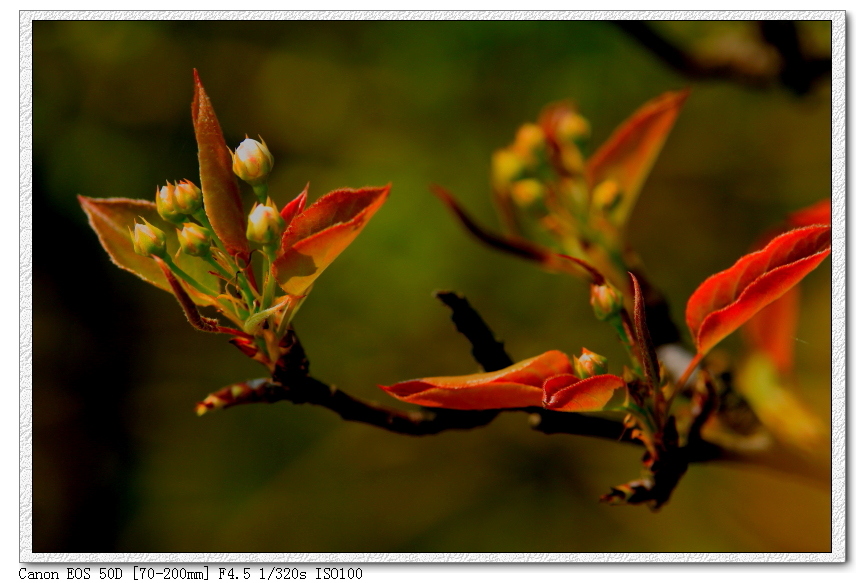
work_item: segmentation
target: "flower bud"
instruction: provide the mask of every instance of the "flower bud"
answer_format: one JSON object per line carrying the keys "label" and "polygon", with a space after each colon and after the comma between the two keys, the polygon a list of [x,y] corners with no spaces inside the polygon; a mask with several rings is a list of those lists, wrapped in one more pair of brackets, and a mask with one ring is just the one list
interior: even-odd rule
{"label": "flower bud", "polygon": [[492,177],[493,185],[497,188],[504,188],[523,174],[526,168],[524,160],[517,154],[513,151],[509,149],[501,149],[494,153],[492,161]]}
{"label": "flower bud", "polygon": [[608,370],[606,358],[600,355],[583,348],[582,353],[579,359],[575,359],[574,366],[576,374],[579,378],[584,379],[597,375],[606,374]]}
{"label": "flower bud", "polygon": [[166,254],[165,234],[159,229],[142,218],[145,224],[135,223],[134,232],[130,232],[134,250],[137,254],[148,257],[155,255],[161,257]]}
{"label": "flower bud", "polygon": [[530,205],[534,202],[542,197],[544,193],[544,185],[537,180],[529,178],[514,182],[511,189],[512,199],[521,207],[525,207]]}
{"label": "flower bud", "polygon": [[157,186],[156,201],[157,211],[162,218],[169,222],[178,223],[184,219],[184,213],[178,210],[175,195],[175,185],[168,183],[160,189]]}
{"label": "flower bud", "polygon": [[175,185],[174,192],[175,208],[186,215],[192,215],[203,207],[203,199],[201,190],[195,184],[188,180],[184,180]]}
{"label": "flower bud", "polygon": [[561,138],[576,142],[588,137],[589,131],[589,125],[587,119],[572,110],[561,116],[558,120],[556,131]]}
{"label": "flower bud", "polygon": [[619,314],[623,304],[623,299],[621,293],[614,287],[608,284],[601,285],[591,285],[590,303],[597,318],[603,322]]}
{"label": "flower bud", "polygon": [[201,226],[194,223],[186,223],[183,224],[183,229],[178,232],[178,240],[182,251],[189,255],[199,257],[207,256],[210,252],[211,242],[211,236],[208,230]]}
{"label": "flower bud", "polygon": [[264,205],[256,203],[249,216],[247,232],[247,237],[250,241],[264,245],[270,245],[277,241],[285,227],[285,223],[277,209],[271,204]]}
{"label": "flower bud", "polygon": [[522,156],[526,158],[532,159],[538,151],[543,150],[546,141],[544,133],[539,125],[528,123],[522,125],[518,130],[516,134],[513,149]]}
{"label": "flower bud", "polygon": [[265,183],[274,163],[273,157],[265,144],[252,139],[246,138],[232,155],[233,161],[233,170],[236,175],[249,184],[255,186]]}
{"label": "flower bud", "polygon": [[618,182],[612,179],[608,179],[603,181],[594,188],[592,192],[592,206],[596,209],[605,211],[609,211],[618,205],[622,198],[622,192]]}

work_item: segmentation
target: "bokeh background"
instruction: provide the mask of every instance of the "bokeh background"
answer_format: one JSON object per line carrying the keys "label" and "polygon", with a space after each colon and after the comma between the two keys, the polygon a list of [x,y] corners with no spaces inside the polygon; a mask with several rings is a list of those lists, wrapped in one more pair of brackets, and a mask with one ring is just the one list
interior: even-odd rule
{"label": "bokeh background", "polygon": [[[667,294],[679,324],[689,293],[707,276],[731,265],[764,230],[830,193],[830,84],[826,76],[797,89],[779,82],[756,88],[737,79],[698,78],[677,72],[614,23],[589,22],[39,22],[33,24],[33,303],[33,552],[170,552],[215,551],[351,552],[830,551],[829,475],[804,479],[761,469],[716,463],[692,466],[667,507],[658,513],[597,503],[608,487],[638,477],[640,451],[624,444],[529,431],[524,414],[504,414],[487,428],[415,439],[340,420],[330,411],[284,403],[241,407],[196,418],[192,406],[208,393],[237,380],[262,376],[263,371],[219,337],[190,329],[173,297],[112,266],[90,229],[75,196],[151,198],[156,184],[197,176],[196,148],[190,118],[193,67],[198,68],[232,147],[247,135],[264,137],[277,160],[270,191],[283,204],[309,183],[314,198],[338,187],[393,184],[392,197],[351,247],[323,275],[295,321],[315,375],[356,395],[396,405],[375,386],[415,377],[476,372],[467,343],[452,327],[447,310],[432,297],[436,289],[464,292],[518,360],[554,348],[576,353],[585,345],[621,364],[614,334],[591,316],[585,284],[478,246],[427,191],[432,181],[450,187],[481,222],[496,225],[489,189],[490,155],[550,101],[573,97],[593,127],[593,148],[639,105],[668,89],[693,89],[636,207],[629,234],[653,282]],[[830,317],[829,263],[804,281],[797,354],[798,396],[829,423]],[[651,29],[708,61],[769,72],[776,65],[754,22],[655,22]],[[830,52],[830,22],[795,23],[804,54],[826,58]],[[719,347],[735,360],[740,341],[732,337]]]}

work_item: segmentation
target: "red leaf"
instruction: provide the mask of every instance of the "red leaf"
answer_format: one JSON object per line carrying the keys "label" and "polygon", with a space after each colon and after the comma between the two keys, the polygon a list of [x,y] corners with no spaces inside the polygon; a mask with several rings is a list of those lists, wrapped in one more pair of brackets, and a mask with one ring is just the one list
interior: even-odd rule
{"label": "red leaf", "polygon": [[621,125],[615,131],[587,162],[587,172],[590,189],[607,180],[614,180],[623,194],[618,204],[611,209],[610,218],[615,224],[622,225],[627,219],[636,201],[637,196],[669,133],[689,92],[690,91],[667,92],[645,104]]}
{"label": "red leaf", "polygon": [[308,182],[302,192],[294,199],[285,205],[280,214],[286,225],[289,225],[296,216],[303,211],[306,205],[309,184]]}
{"label": "red leaf", "polygon": [[570,374],[562,374],[547,379],[543,386],[543,406],[548,409],[569,412],[579,412],[600,411],[609,401],[616,389],[625,387],[624,380],[616,375],[608,374],[599,375],[583,379]]}
{"label": "red leaf", "polygon": [[790,290],[758,312],[743,326],[742,331],[749,344],[757,350],[767,355],[780,373],[789,373],[793,367],[796,329],[798,324],[799,308],[799,286],[794,286]]}
{"label": "red leaf", "polygon": [[452,377],[438,377],[412,380],[380,387],[394,397],[403,401],[423,406],[467,410],[500,409],[542,406],[544,380],[557,375],[574,373],[571,361],[563,352],[549,351],[543,354],[520,362],[499,371]]}
{"label": "red leaf", "polygon": [[217,236],[223,243],[230,254],[241,257],[244,261],[248,260],[250,251],[246,236],[246,217],[244,213],[236,178],[232,169],[232,160],[217,117],[196,70],[194,70],[195,93],[192,105],[192,117],[198,149],[198,156],[201,186],[206,214]]}
{"label": "red leaf", "polygon": [[[213,269],[202,259],[184,254],[176,255],[179,246],[177,240],[176,227],[163,220],[157,212],[155,203],[149,201],[121,198],[98,199],[79,196],[78,199],[101,243],[111,259],[117,266],[133,273],[144,280],[166,291],[172,291],[171,287],[156,262],[151,258],[139,255],[134,251],[129,233],[138,219],[142,217],[165,233],[167,250],[172,256],[176,256],[176,264],[206,287],[216,289],[218,285],[216,277],[208,272]],[[199,293],[190,289],[190,294],[195,302],[201,305],[208,305],[212,303]]]}
{"label": "red leaf", "polygon": [[385,201],[390,191],[390,185],[382,187],[371,187],[359,189],[340,189],[323,196],[307,209],[295,217],[283,234],[280,253],[273,266],[273,271],[280,285],[288,294],[301,296],[320,274],[355,238],[373,215]]}
{"label": "red leaf", "polygon": [[775,238],[762,249],[741,258],[730,268],[712,276],[700,285],[689,300],[686,310],[686,321],[694,339],[697,350],[700,354],[705,354],[721,340],[743,324],[763,308],[777,299],[795,285],[829,254],[831,233],[830,228],[824,224],[788,231]]}
{"label": "red leaf", "polygon": [[787,218],[787,223],[793,227],[803,227],[818,224],[831,225],[831,200],[827,198],[801,210],[789,214]]}

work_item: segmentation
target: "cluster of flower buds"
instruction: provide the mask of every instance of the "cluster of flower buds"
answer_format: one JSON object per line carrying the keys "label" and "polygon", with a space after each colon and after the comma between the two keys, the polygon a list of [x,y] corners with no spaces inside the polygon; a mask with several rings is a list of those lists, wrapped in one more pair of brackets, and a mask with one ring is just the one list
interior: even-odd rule
{"label": "cluster of flower buds", "polygon": [[203,205],[201,190],[189,180],[184,180],[178,183],[172,184],[168,182],[161,188],[157,187],[156,198],[157,210],[162,218],[173,223],[181,223],[187,220],[187,216],[192,216],[201,211]]}

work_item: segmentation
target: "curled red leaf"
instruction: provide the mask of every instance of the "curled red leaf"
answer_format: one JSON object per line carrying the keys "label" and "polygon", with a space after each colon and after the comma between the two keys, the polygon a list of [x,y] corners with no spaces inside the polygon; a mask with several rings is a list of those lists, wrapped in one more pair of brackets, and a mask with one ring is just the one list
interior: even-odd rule
{"label": "curled red leaf", "polygon": [[543,406],[548,409],[566,412],[581,412],[600,411],[610,400],[615,390],[626,386],[622,377],[610,374],[604,374],[582,379],[571,374],[561,374],[547,379],[543,385]]}
{"label": "curled red leaf", "polygon": [[383,187],[372,187],[357,189],[339,189],[325,195],[294,218],[283,234],[279,254],[273,265],[273,272],[279,284],[288,294],[299,296],[303,294],[326,267],[350,244],[385,201],[390,191],[390,184]]}
{"label": "curled red leaf", "polygon": [[741,258],[730,268],[712,276],[702,283],[689,299],[686,311],[686,322],[691,332],[698,352],[704,355],[721,340],[734,331],[762,309],[780,297],[820,264],[830,252],[831,229],[826,225],[815,225],[786,232],[773,239],[762,249]]}
{"label": "curled red leaf", "polygon": [[285,222],[288,226],[298,214],[303,211],[306,205],[309,186],[308,182],[302,192],[294,199],[285,205],[283,209],[280,212],[282,218]]}
{"label": "curled red leaf", "polygon": [[406,402],[423,406],[467,410],[504,409],[542,406],[544,382],[550,377],[574,373],[571,359],[560,351],[549,351],[540,355],[520,362],[499,371],[460,376],[426,378],[401,382],[391,386],[379,386],[392,396]]}

